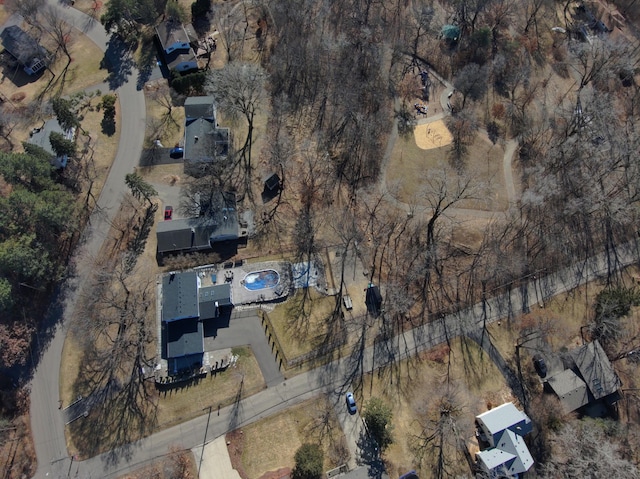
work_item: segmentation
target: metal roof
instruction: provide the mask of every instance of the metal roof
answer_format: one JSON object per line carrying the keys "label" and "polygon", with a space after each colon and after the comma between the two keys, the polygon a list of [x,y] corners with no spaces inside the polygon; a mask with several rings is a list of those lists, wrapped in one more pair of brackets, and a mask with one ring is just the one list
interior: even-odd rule
{"label": "metal roof", "polygon": [[510,429],[522,422],[526,423],[530,423],[529,417],[523,412],[517,409],[513,403],[508,402],[475,417],[480,422],[481,422],[490,434],[494,435],[506,429]]}

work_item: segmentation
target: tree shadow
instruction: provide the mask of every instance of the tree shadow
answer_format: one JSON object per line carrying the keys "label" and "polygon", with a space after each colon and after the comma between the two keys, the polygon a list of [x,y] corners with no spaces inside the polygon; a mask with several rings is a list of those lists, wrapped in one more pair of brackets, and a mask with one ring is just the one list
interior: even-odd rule
{"label": "tree shadow", "polygon": [[127,82],[128,78],[132,73],[135,62],[131,53],[135,46],[128,43],[116,35],[112,35],[107,43],[107,47],[103,59],[101,60],[100,67],[107,70],[108,74],[107,81],[111,90],[115,90]]}
{"label": "tree shadow", "polygon": [[360,435],[357,441],[357,447],[360,452],[359,463],[367,466],[367,477],[375,479],[382,479],[385,470],[383,461],[381,457],[379,448],[376,442],[368,433],[365,425],[362,429]]}

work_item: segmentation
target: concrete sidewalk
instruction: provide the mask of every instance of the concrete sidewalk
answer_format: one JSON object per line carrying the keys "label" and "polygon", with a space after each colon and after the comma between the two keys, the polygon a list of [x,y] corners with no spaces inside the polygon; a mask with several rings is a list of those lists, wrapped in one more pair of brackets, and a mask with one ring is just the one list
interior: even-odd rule
{"label": "concrete sidewalk", "polygon": [[239,474],[232,466],[226,443],[225,436],[222,436],[211,442],[204,447],[204,455],[202,447],[197,447],[192,449],[195,459],[200,471],[199,475],[199,479],[242,479]]}

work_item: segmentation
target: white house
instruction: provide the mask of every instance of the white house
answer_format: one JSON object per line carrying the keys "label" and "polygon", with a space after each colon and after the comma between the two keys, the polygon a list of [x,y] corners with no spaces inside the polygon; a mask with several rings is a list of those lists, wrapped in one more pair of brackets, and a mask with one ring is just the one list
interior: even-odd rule
{"label": "white house", "polygon": [[490,477],[515,476],[523,473],[530,469],[534,461],[523,439],[532,429],[532,424],[530,419],[524,412],[520,411],[511,403],[507,403],[476,416],[477,435],[481,443],[489,446],[476,454],[478,466],[487,473]]}

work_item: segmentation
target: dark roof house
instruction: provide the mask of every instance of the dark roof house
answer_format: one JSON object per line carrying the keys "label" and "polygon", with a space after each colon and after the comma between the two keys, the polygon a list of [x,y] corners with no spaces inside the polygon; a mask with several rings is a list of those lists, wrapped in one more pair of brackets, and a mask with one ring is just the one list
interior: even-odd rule
{"label": "dark roof house", "polygon": [[58,156],[53,149],[50,140],[51,133],[58,133],[68,140],[73,140],[75,133],[75,128],[65,131],[59,123],[57,119],[51,119],[46,121],[43,126],[32,131],[27,143],[38,146],[51,155],[51,164],[57,168],[62,168],[66,167],[68,160],[68,155],[64,155]]}
{"label": "dark roof house", "polygon": [[185,124],[184,155],[185,161],[208,162],[228,155],[229,141],[229,128],[219,128],[217,124],[214,99],[210,96],[201,96],[199,97],[189,97],[185,102]]}
{"label": "dark roof house", "polygon": [[163,337],[163,357],[169,361],[170,370],[174,373],[182,369],[188,369],[194,365],[201,364],[204,351],[204,321],[217,318],[220,314],[220,308],[232,308],[231,285],[227,283],[205,287],[201,287],[200,278],[194,270],[186,272],[172,272],[162,278],[162,309],[161,313]]}
{"label": "dark roof house", "polygon": [[22,65],[25,72],[29,75],[34,75],[47,67],[50,61],[50,53],[26,32],[16,25],[12,25],[5,28],[0,35],[3,47],[9,53]]}
{"label": "dark roof house", "polygon": [[183,252],[210,249],[214,243],[236,240],[239,238],[239,226],[235,195],[228,193],[225,197],[226,204],[212,213],[197,217],[159,222],[156,229],[157,245],[157,253],[162,254],[172,252]]}
{"label": "dark roof house", "polygon": [[573,362],[573,366],[549,378],[546,384],[558,397],[564,410],[570,412],[599,402],[610,408],[621,398],[619,390],[622,384],[606,354],[597,340],[570,351],[570,355]]}
{"label": "dark roof house", "polygon": [[180,73],[198,69],[196,55],[192,47],[192,43],[197,40],[190,37],[187,30],[183,25],[177,22],[169,20],[161,23],[156,28],[156,35],[159,41],[167,67],[171,70],[176,70]]}

